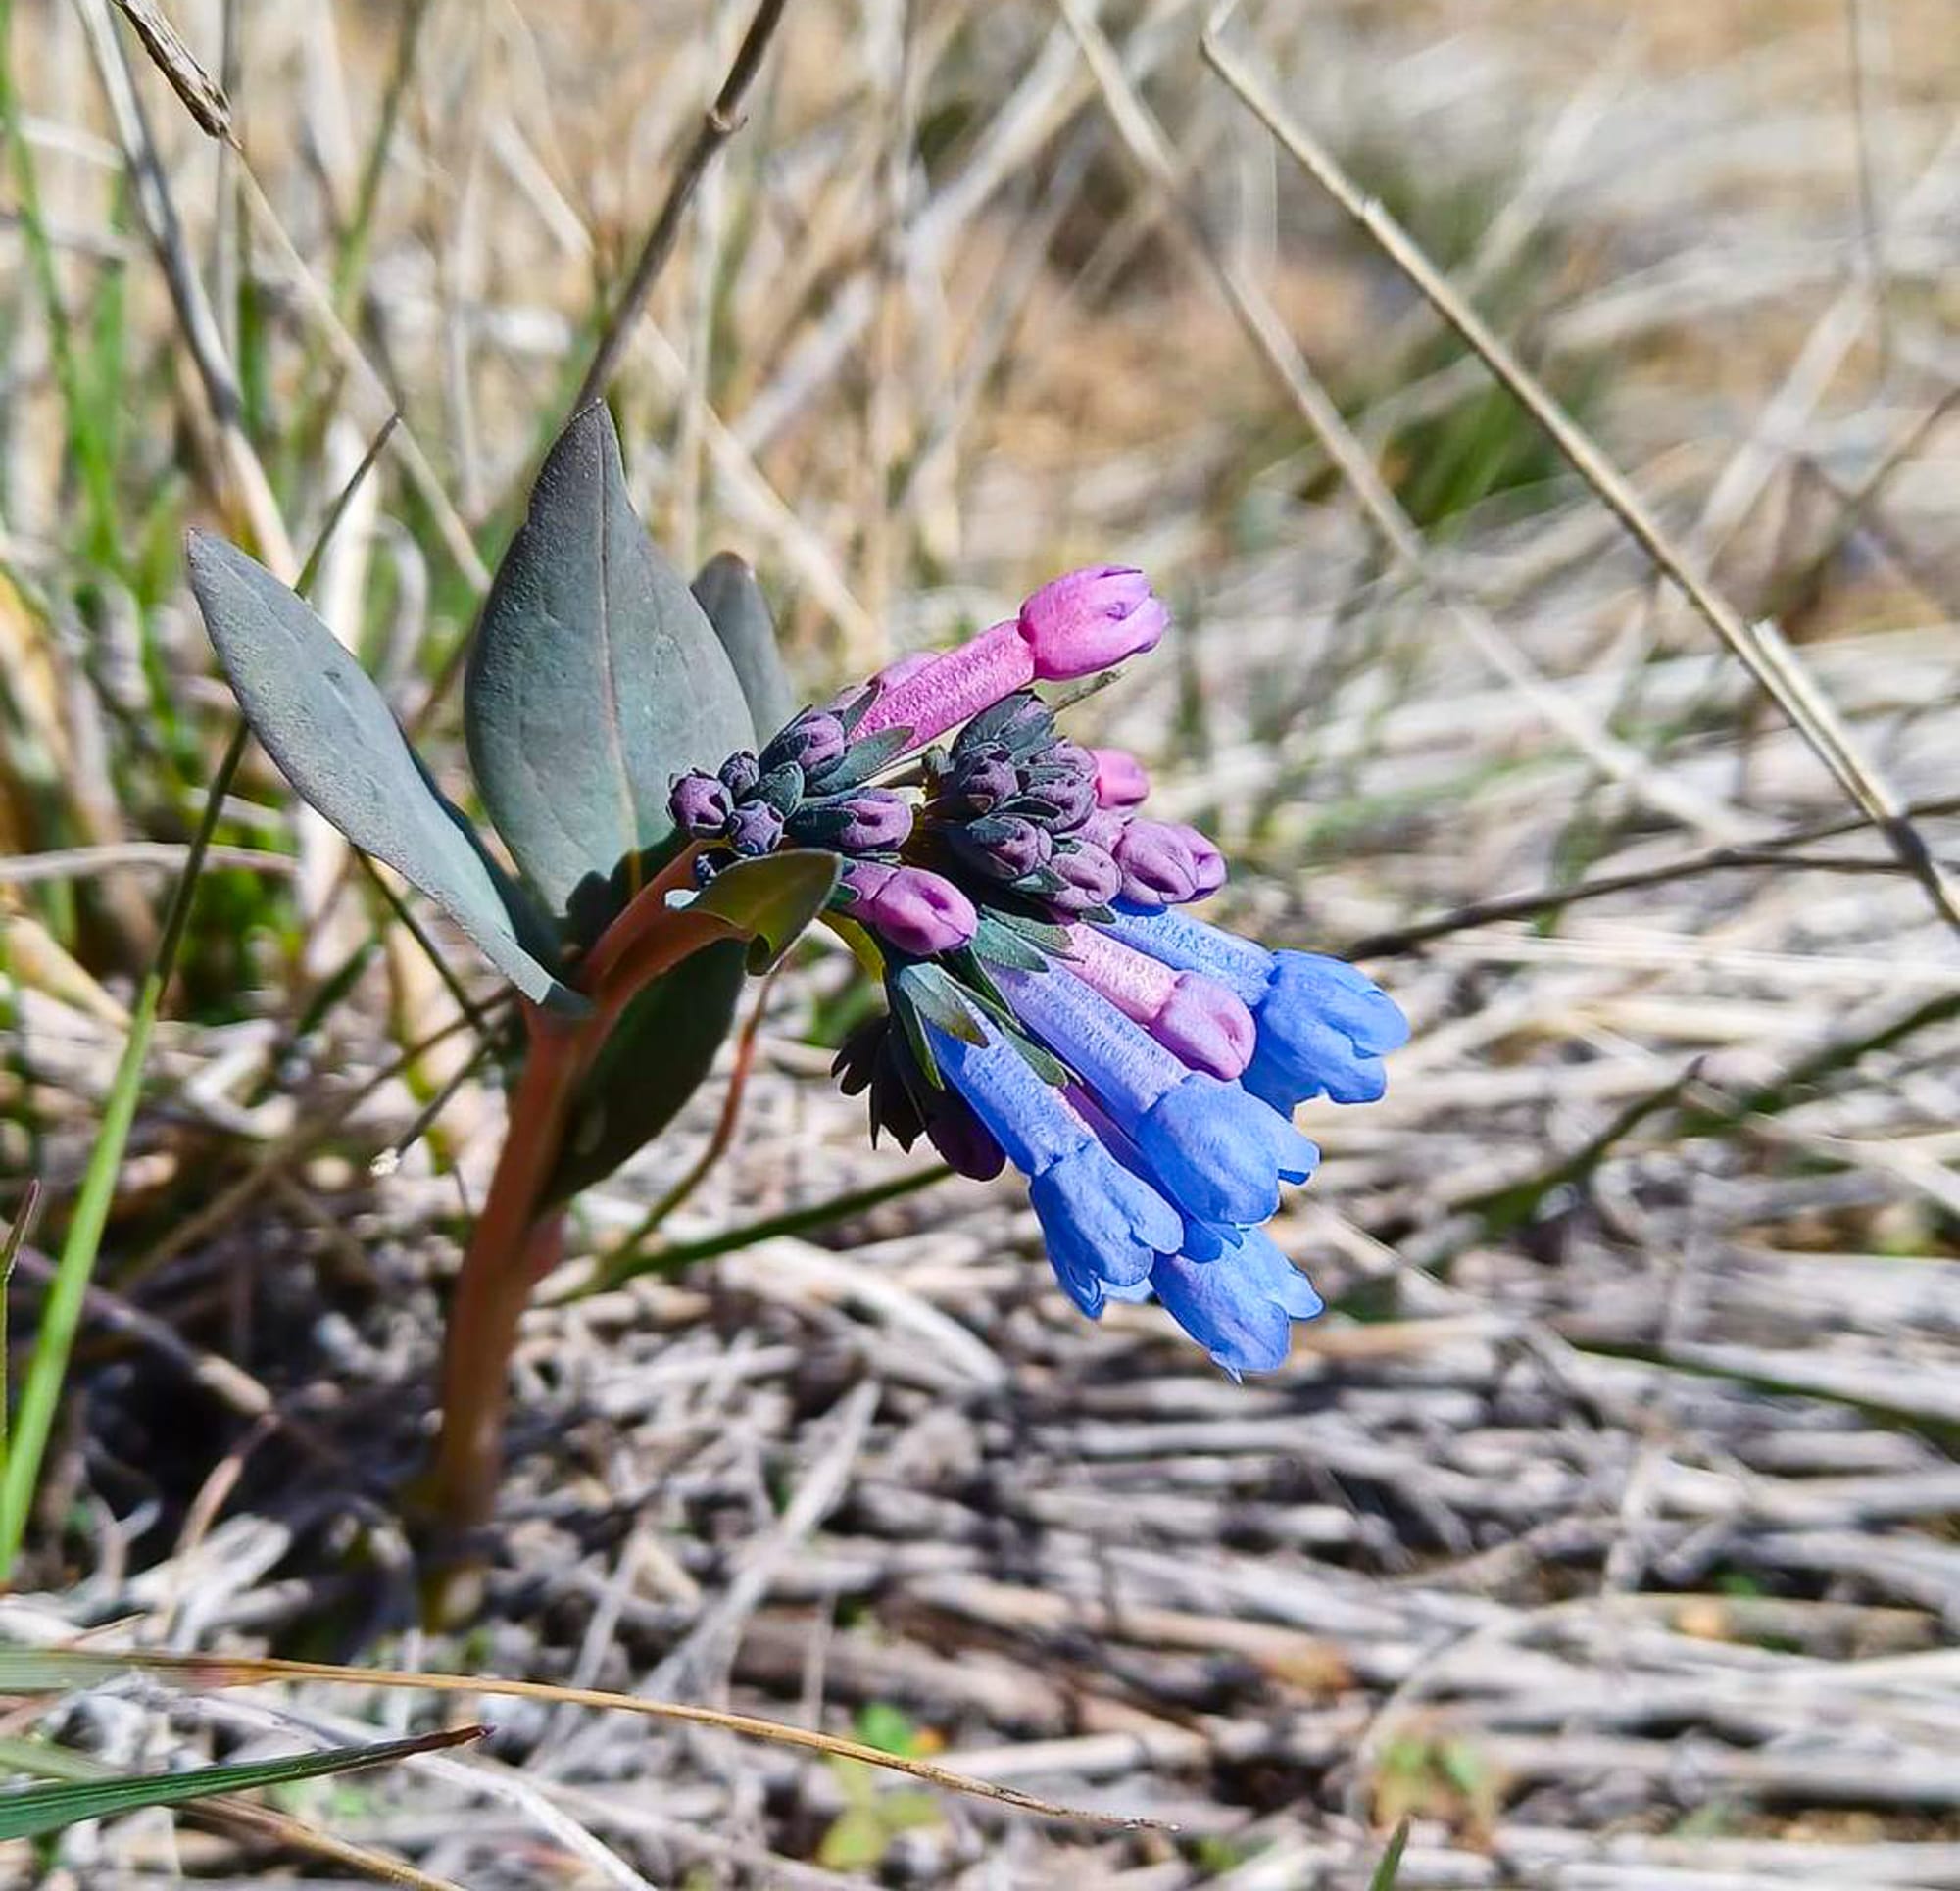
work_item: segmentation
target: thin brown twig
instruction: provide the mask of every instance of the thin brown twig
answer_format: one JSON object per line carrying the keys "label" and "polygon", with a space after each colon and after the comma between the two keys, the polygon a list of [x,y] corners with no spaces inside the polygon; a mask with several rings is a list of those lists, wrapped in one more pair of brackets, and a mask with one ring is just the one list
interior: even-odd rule
{"label": "thin brown twig", "polygon": [[[1908,868],[1892,857],[1810,855],[1792,851],[1812,843],[1860,830],[1869,824],[1860,815],[1809,827],[1748,845],[1719,847],[1670,862],[1594,877],[1563,887],[1548,886],[1473,902],[1405,928],[1363,936],[1344,948],[1343,956],[1364,958],[1398,955],[1441,937],[1501,920],[1530,917],[1609,895],[1733,868],[1764,867],[1859,873],[1901,873]],[[1913,803],[1909,818],[1924,819],[1960,811],[1960,796]]]}
{"label": "thin brown twig", "polygon": [[676,242],[682,218],[711,161],[743,123],[742,105],[786,9],[787,0],[761,0],[726,77],[679,166],[665,199],[646,238],[625,288],[608,319],[572,407],[575,412],[603,395],[619,367],[633,327]]}

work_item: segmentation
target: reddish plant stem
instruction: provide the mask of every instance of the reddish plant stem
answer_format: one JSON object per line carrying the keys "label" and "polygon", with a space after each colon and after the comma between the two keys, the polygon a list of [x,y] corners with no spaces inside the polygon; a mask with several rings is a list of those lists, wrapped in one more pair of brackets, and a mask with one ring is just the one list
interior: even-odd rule
{"label": "reddish plant stem", "polygon": [[563,1204],[544,1205],[579,1083],[633,994],[703,946],[736,935],[719,917],[667,909],[665,893],[686,875],[694,849],[689,849],[640,894],[595,947],[583,970],[595,1008],[584,1018],[570,1022],[529,1003],[523,1007],[528,1039],[523,1068],[511,1100],[505,1139],[483,1208],[466,1249],[445,1332],[440,1389],[441,1427],[427,1482],[427,1502],[437,1521],[458,1537],[477,1528],[492,1517],[502,1470],[509,1366],[530,1291],[561,1258],[564,1214]]}
{"label": "reddish plant stem", "polygon": [[563,1206],[540,1212],[539,1205],[557,1158],[573,1091],[585,1061],[583,1029],[563,1024],[534,1007],[526,1007],[529,1044],[489,1191],[465,1252],[446,1327],[440,1389],[441,1428],[431,1471],[430,1495],[436,1515],[451,1528],[464,1532],[489,1520],[502,1468],[502,1436],[508,1400],[508,1367],[531,1285],[549,1268],[563,1238]]}

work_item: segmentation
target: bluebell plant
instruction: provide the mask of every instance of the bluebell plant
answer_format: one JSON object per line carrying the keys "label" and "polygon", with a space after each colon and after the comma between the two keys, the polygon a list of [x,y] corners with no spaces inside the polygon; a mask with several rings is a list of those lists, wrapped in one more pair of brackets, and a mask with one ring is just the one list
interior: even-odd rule
{"label": "bluebell plant", "polygon": [[1227,873],[1220,851],[1194,828],[1145,818],[1149,779],[1134,756],[1067,741],[1033,686],[1102,673],[1156,646],[1167,614],[1139,571],[1102,565],[1069,574],[1036,591],[1016,614],[945,655],[910,658],[791,721],[758,754],[743,751],[676,782],[670,811],[698,848],[694,876],[705,886],[728,865],[789,845],[830,850],[844,859],[828,915],[880,977],[888,1005],[847,1042],[835,1065],[847,1092],[867,1094],[871,1123],[909,1148],[922,1134],[960,1174],[989,1180],[1010,1162],[1023,1175],[1061,1288],[1092,1319],[1111,1300],[1157,1299],[1227,1373],[1270,1371],[1286,1358],[1292,1323],[1321,1310],[1316,1292],[1262,1231],[1279,1207],[1282,1187],[1310,1177],[1318,1151],[1293,1125],[1294,1106],[1312,1097],[1365,1103],[1385,1091],[1384,1055],[1407,1039],[1403,1014],[1367,977],[1334,957],[1266,948],[1180,910],[1217,892]]}
{"label": "bluebell plant", "polygon": [[237,548],[201,536],[190,547],[192,587],[245,720],[300,794],[350,839],[440,905],[515,988],[514,1080],[501,1157],[465,1252],[447,1326],[430,1507],[460,1528],[489,1517],[499,1477],[508,1364],[529,1290],[560,1257],[567,1200],[658,1135],[708,1074],[746,982],[819,918],[843,934],[882,986],[887,1007],[846,1042],[836,1064],[846,1091],[867,1094],[872,1126],[910,1148],[921,1135],[966,1176],[1021,1171],[1060,1285],[1083,1313],[1152,1296],[1232,1375],[1274,1369],[1318,1298],[1262,1229],[1318,1157],[1292,1118],[1301,1099],[1364,1102],[1383,1092],[1383,1056],[1407,1036],[1400,1012],[1369,980],[1336,959],[1265,948],[1188,914],[1226,879],[1220,851],[1194,829],[1144,815],[1149,780],[1134,756],[1068,741],[1037,687],[1098,676],[1157,646],[1168,614],[1139,571],[1099,565],[1046,584],[1015,614],[947,654],[912,655],[823,704],[796,709],[759,586],[739,559],[717,558],[689,586],[657,555],[627,500],[617,440],[604,406],[577,415],[549,456],[482,610],[465,678],[463,713],[475,785],[501,850],[442,793],[370,679],[300,599]]}

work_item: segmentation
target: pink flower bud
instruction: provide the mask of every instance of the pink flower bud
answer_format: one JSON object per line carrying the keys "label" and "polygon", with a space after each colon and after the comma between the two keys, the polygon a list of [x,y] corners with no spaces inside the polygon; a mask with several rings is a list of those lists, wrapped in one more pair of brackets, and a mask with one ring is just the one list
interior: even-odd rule
{"label": "pink flower bud", "polygon": [[1163,1007],[1147,1025],[1152,1036],[1190,1067],[1229,1081],[1238,1078],[1250,1064],[1255,1046],[1256,1025],[1246,1004],[1225,987],[1197,973],[1180,973]]}
{"label": "pink flower bud", "polygon": [[1182,832],[1159,822],[1134,820],[1123,830],[1112,851],[1123,873],[1122,897],[1136,904],[1152,907],[1189,900],[1197,890],[1198,872]]}
{"label": "pink flower bud", "polygon": [[1090,752],[1094,759],[1096,796],[1099,805],[1107,808],[1126,808],[1141,804],[1150,793],[1150,782],[1147,772],[1135,756],[1126,751],[1115,749],[1095,749]]}
{"label": "pink flower bud", "polygon": [[1237,1079],[1250,1064],[1255,1047],[1256,1024],[1245,1002],[1223,984],[1198,973],[1175,970],[1090,925],[1070,925],[1067,966],[1080,979],[1189,1067],[1228,1082]]}
{"label": "pink flower bud", "polygon": [[1033,657],[1035,677],[1046,680],[1068,680],[1101,671],[1155,647],[1168,623],[1167,612],[1141,572],[1131,567],[1106,565],[1084,568],[1056,579],[1032,594],[1022,606],[1018,626]]}
{"label": "pink flower bud", "polygon": [[1181,824],[1173,825],[1172,831],[1183,839],[1189,852],[1195,878],[1194,890],[1190,897],[1195,900],[1206,897],[1220,888],[1227,878],[1227,866],[1223,854],[1210,839],[1195,828]]}
{"label": "pink flower bud", "polygon": [[865,923],[899,950],[916,958],[956,950],[971,941],[979,922],[969,898],[949,881],[924,869],[860,862],[846,867],[843,881],[850,894],[849,915]]}

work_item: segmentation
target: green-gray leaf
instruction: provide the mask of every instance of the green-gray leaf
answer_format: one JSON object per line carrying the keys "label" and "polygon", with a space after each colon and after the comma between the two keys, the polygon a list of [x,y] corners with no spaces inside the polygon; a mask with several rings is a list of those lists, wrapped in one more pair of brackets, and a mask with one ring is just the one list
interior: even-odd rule
{"label": "green-gray leaf", "polygon": [[534,488],[527,516],[500,568],[482,615],[466,679],[466,721],[471,759],[487,808],[524,875],[560,913],[582,884],[609,880],[623,858],[660,844],[673,829],[666,805],[673,776],[694,766],[713,768],[733,751],[754,745],[754,728],[734,669],[686,583],[657,555],[628,500],[617,439],[607,408],[597,403],[576,416],[549,454]]}
{"label": "green-gray leaf", "polygon": [[790,849],[732,866],[718,875],[689,910],[714,914],[752,936],[748,964],[753,972],[766,970],[825,908],[841,875],[842,862],[837,855],[815,849]]}
{"label": "green-gray leaf", "polygon": [[750,565],[733,552],[718,552],[694,578],[692,589],[733,665],[750,708],[759,741],[764,741],[787,724],[802,704],[783,662],[773,619],[760,587]]}
{"label": "green-gray leaf", "polygon": [[665,1128],[707,1077],[719,1047],[732,1026],[746,975],[747,942],[730,939],[702,948],[642,989],[627,1004],[575,1093],[560,1154],[545,1195],[547,1202],[562,1201],[604,1178]]}
{"label": "green-gray leaf", "polygon": [[77,1822],[155,1806],[175,1805],[228,1793],[302,1780],[385,1763],[480,1738],[488,1729],[469,1725],[401,1740],[336,1748],[271,1760],[200,1768],[172,1773],[138,1775],[34,1787],[0,1795],[0,1841],[35,1837]]}
{"label": "green-gray leaf", "polygon": [[361,849],[393,867],[448,913],[495,966],[528,997],[575,1010],[583,1004],[524,944],[520,913],[506,901],[492,868],[464,816],[430,783],[376,686],[309,606],[269,571],[236,548],[209,534],[192,533],[188,548],[191,583],[219,658],[252,731],[300,796]]}

